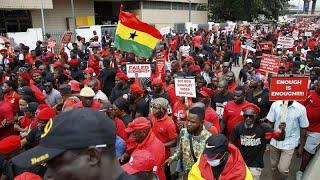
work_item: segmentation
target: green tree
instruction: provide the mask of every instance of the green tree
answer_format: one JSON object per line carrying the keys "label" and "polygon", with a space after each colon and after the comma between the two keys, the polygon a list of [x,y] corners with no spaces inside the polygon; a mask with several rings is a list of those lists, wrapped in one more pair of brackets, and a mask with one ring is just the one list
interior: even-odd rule
{"label": "green tree", "polygon": [[209,12],[208,16],[210,21],[223,21],[228,20],[235,21],[242,20],[251,21],[255,18],[257,18],[259,14],[263,14],[269,18],[277,19],[279,15],[282,11],[284,6],[290,0],[209,0]]}

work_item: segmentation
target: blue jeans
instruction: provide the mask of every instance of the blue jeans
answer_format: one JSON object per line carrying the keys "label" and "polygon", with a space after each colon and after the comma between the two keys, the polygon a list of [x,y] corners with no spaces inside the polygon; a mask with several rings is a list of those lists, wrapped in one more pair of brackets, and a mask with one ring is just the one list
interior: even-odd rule
{"label": "blue jeans", "polygon": [[233,56],[233,61],[234,65],[239,65],[239,60],[240,54],[238,53],[234,53]]}

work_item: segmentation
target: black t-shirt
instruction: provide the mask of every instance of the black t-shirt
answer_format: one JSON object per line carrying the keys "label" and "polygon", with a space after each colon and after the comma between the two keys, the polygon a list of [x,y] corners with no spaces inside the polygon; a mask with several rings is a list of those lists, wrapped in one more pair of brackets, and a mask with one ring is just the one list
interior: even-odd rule
{"label": "black t-shirt", "polygon": [[231,141],[235,143],[238,147],[248,167],[257,167],[262,168],[264,167],[264,163],[263,158],[267,142],[265,138],[265,133],[268,132],[273,132],[273,129],[269,126],[263,123],[261,124],[256,124],[250,129],[245,128],[244,123],[245,122],[240,122],[234,129],[231,136]]}
{"label": "black t-shirt", "polygon": [[219,94],[217,94],[212,97],[211,104],[212,108],[217,112],[219,119],[220,120],[221,120],[223,116],[223,112],[224,108],[228,101],[234,100],[232,99],[234,98],[233,94],[228,92],[227,94],[223,96]]}
{"label": "black t-shirt", "polygon": [[130,175],[125,172],[123,172],[123,173],[119,175],[116,179],[117,180],[139,180],[139,178],[133,175]]}
{"label": "black t-shirt", "polygon": [[127,127],[130,122],[132,122],[132,120],[133,120],[131,116],[127,114],[124,114],[121,118],[121,119],[124,123],[126,127]]}
{"label": "black t-shirt", "polygon": [[144,97],[139,100],[133,105],[131,105],[132,116],[133,118],[134,119],[137,113],[142,114],[143,117],[148,117],[149,113],[149,109],[148,104],[145,99]]}
{"label": "black t-shirt", "polygon": [[253,94],[253,90],[249,90],[247,94],[246,95],[246,100],[258,106],[260,109],[261,110],[259,115],[259,119],[261,119],[267,116],[268,113],[271,106],[272,102],[269,101],[269,93],[265,91],[261,92],[263,93],[257,94],[255,97]]}

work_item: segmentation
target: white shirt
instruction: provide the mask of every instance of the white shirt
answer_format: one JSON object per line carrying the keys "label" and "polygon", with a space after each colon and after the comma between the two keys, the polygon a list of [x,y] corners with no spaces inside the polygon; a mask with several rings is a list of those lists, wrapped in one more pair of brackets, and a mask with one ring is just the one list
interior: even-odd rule
{"label": "white shirt", "polygon": [[190,48],[190,46],[188,45],[186,46],[184,45],[179,48],[179,52],[182,54],[180,55],[184,57],[189,56]]}
{"label": "white shirt", "polygon": [[109,101],[107,96],[104,94],[106,93],[104,93],[100,90],[98,90],[98,91],[94,97],[94,100],[103,101]]}
{"label": "white shirt", "polygon": [[[306,128],[310,125],[309,124],[307,117],[306,108],[301,104],[295,101],[293,101],[292,105],[288,106],[287,116],[285,121],[286,125],[285,132],[286,132],[284,141],[278,141],[274,139],[271,140],[270,144],[278,149],[287,150],[291,150],[297,147],[299,143],[300,135],[300,128]],[[270,121],[274,123],[274,130],[279,131],[279,126],[281,118],[282,107],[283,105],[282,101],[275,101],[272,105],[266,118]]]}

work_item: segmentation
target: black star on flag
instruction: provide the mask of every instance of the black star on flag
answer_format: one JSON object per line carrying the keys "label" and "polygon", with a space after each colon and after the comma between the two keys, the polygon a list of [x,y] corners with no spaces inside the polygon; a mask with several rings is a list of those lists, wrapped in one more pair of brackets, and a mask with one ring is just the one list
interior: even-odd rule
{"label": "black star on flag", "polygon": [[136,34],[136,30],[134,33],[130,33],[130,35],[129,39],[135,40],[134,39],[135,37],[139,35]]}

